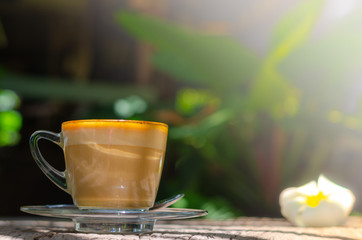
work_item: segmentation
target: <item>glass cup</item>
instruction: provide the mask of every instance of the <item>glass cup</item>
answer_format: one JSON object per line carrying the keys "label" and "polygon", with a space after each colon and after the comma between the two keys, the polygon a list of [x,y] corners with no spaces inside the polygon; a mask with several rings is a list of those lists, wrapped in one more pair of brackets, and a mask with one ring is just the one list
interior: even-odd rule
{"label": "glass cup", "polygon": [[[71,195],[76,206],[81,209],[106,209],[129,210],[146,210],[153,206],[158,189],[163,167],[167,138],[168,126],[164,123],[127,120],[76,120],[62,123],[62,132],[56,133],[41,130],[34,132],[30,138],[30,148],[34,159],[45,175],[63,190]],[[38,145],[39,139],[45,139],[55,143],[63,149],[66,169],[63,173],[55,169],[42,157]]]}

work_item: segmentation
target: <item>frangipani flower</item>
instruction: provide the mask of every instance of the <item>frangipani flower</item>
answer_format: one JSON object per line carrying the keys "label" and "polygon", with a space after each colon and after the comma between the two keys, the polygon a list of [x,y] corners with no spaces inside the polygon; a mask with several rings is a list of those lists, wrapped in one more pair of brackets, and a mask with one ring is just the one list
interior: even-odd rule
{"label": "frangipani flower", "polygon": [[351,191],[332,182],[322,175],[319,178],[317,183],[313,181],[297,188],[295,187],[286,189],[281,192],[279,200],[282,215],[294,225],[304,227],[323,227],[340,225],[344,223],[351,212],[355,201],[355,196]]}

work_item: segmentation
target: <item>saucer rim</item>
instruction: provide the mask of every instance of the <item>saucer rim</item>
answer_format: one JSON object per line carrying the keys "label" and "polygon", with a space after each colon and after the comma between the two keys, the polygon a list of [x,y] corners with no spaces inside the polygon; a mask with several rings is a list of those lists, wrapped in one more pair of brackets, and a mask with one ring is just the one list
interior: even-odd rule
{"label": "saucer rim", "polygon": [[52,204],[48,205],[25,205],[20,207],[20,211],[30,214],[42,216],[51,217],[73,219],[79,218],[100,219],[136,219],[163,220],[173,220],[191,218],[200,217],[204,216],[208,214],[207,210],[196,209],[180,208],[174,208],[170,207],[147,211],[139,211],[100,209],[78,209],[75,205],[71,204]]}

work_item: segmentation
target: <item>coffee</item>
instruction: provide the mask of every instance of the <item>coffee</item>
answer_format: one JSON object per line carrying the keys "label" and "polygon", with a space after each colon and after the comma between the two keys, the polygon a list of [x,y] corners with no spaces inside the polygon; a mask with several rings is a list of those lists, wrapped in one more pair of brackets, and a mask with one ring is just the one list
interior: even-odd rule
{"label": "coffee", "polygon": [[[162,172],[167,138],[167,125],[160,123],[137,121],[109,120],[79,120],[62,123],[62,131],[60,135],[60,143],[64,151],[66,170],[64,174],[66,181],[66,186],[61,188],[71,194],[74,202],[79,208],[88,209],[100,208],[105,209],[147,209],[153,206],[156,196]],[[57,182],[52,179],[58,186]]]}
{"label": "coffee", "polygon": [[156,195],[163,163],[164,151],[159,149],[135,146],[117,145],[110,145],[92,143],[88,144],[83,144],[66,146],[64,150],[65,154],[67,173],[67,181],[71,183],[72,189],[69,189],[76,204],[85,208],[89,207],[93,208],[98,207],[120,209],[129,208],[146,209],[152,206]]}
{"label": "coffee", "polygon": [[153,205],[159,185],[165,152],[166,136],[166,132],[164,126],[124,122],[93,122],[69,123],[63,124],[64,149],[67,170],[66,174],[68,185],[72,187],[69,190],[75,203],[82,208],[95,208],[99,207],[103,208],[122,209],[147,209]]}

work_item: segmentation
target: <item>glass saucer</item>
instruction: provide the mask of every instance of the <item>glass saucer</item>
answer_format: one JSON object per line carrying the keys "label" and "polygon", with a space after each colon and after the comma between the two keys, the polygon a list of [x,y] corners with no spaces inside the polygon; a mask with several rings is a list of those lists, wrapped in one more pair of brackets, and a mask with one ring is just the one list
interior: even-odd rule
{"label": "glass saucer", "polygon": [[146,211],[110,210],[102,210],[98,209],[94,210],[89,209],[85,210],[79,209],[73,205],[45,205],[41,206],[22,206],[20,210],[27,213],[49,217],[68,218],[72,219],[75,225],[75,230],[81,232],[110,233],[143,233],[152,232],[156,220],[168,220],[183,219],[203,216],[207,214],[207,211],[190,209],[168,208]]}

